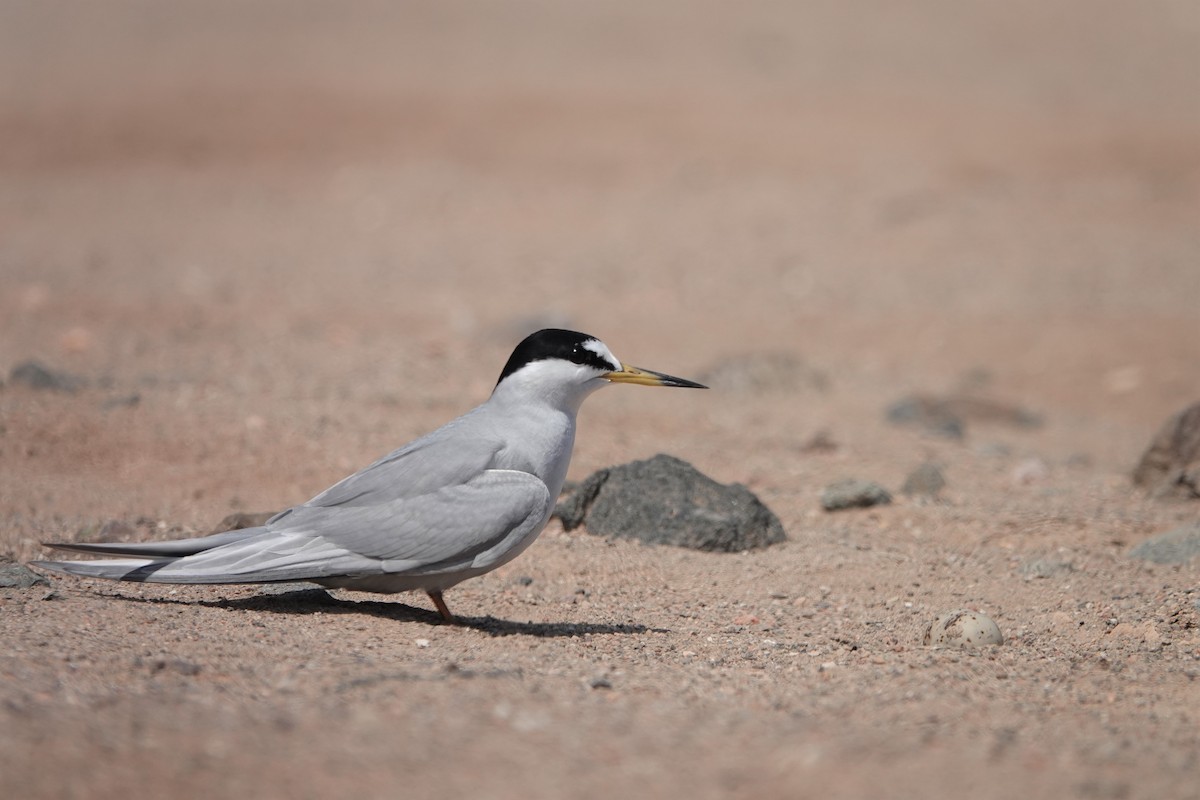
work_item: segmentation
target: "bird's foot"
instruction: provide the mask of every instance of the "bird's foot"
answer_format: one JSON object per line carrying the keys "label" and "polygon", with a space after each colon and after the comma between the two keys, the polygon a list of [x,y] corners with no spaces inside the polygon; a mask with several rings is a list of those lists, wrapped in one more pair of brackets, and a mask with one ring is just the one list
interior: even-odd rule
{"label": "bird's foot", "polygon": [[442,619],[449,624],[459,624],[458,621],[450,611],[444,600],[442,591],[438,590],[427,590],[427,593],[437,609]]}

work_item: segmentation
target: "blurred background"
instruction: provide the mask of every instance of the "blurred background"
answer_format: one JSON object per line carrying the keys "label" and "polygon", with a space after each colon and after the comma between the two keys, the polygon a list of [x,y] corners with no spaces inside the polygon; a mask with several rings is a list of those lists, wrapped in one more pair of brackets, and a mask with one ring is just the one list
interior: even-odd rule
{"label": "blurred background", "polygon": [[1200,267],[1200,6],[1191,0],[978,3],[802,2],[320,2],[267,0],[8,2],[0,13],[0,366],[33,357],[117,386],[212,386],[275,406],[287,398],[362,392],[458,411],[485,395],[512,344],[528,329],[546,323],[577,327],[605,338],[621,358],[681,374],[697,374],[726,356],[780,350],[802,355],[862,392],[949,385],[967,371],[982,370],[1037,407],[1137,424],[1137,437],[1195,395]]}
{"label": "blurred background", "polygon": [[[1200,2],[1193,0],[682,1],[478,0],[0,0],[0,560],[45,557],[41,540],[158,538],[209,532],[231,511],[270,512],[291,505],[485,399],[517,339],[547,323],[591,332],[629,363],[712,383],[710,393],[612,388],[585,408],[570,477],[666,451],[720,481],[744,483],[779,515],[790,541],[759,554],[715,555],[617,545],[552,525],[535,548],[512,565],[454,591],[458,614],[494,616],[499,628],[451,629],[392,614],[386,602],[280,601],[248,589],[184,590],[63,583],[0,594],[0,768],[17,796],[209,795],[213,797],[424,796],[448,797],[773,796],[891,796],[1165,797],[1195,794],[1195,567],[1150,567],[1125,555],[1134,544],[1195,518],[1195,502],[1159,502],[1131,484],[1130,471],[1165,418],[1200,397]],[[818,495],[838,477],[861,477],[898,489],[927,461],[947,485],[881,510],[826,514]],[[945,610],[972,607],[993,614],[1011,643],[978,657],[924,648],[921,630]],[[965,397],[967,432],[890,425],[897,400]]]}
{"label": "blurred background", "polygon": [[4,291],[8,337],[31,324],[13,317],[24,306],[87,295],[87,316],[100,317],[151,305],[173,312],[254,305],[267,325],[338,311],[389,330],[418,323],[458,332],[530,315],[561,314],[585,326],[621,328],[655,310],[685,311],[705,344],[786,336],[816,347],[827,316],[871,328],[879,316],[943,317],[946,325],[989,314],[1001,339],[1008,325],[1106,315],[1193,316],[1200,289],[1197,177],[1200,164],[1200,9],[1192,2],[885,3],[271,2],[5,2],[0,9],[0,113]]}

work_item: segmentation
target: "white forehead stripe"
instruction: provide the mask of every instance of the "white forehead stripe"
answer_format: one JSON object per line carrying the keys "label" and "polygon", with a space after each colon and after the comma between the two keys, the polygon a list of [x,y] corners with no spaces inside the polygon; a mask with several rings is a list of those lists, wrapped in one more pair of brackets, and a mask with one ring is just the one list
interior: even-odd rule
{"label": "white forehead stripe", "polygon": [[622,368],[620,363],[606,346],[600,341],[596,339],[589,339],[583,342],[582,346],[586,349],[590,350],[603,360],[612,365],[614,371],[618,371]]}

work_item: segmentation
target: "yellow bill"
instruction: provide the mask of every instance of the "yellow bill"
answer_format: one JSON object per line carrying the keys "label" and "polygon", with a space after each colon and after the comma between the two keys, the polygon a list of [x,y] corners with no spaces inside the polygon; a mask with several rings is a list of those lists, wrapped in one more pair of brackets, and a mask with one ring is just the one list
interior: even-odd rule
{"label": "yellow bill", "polygon": [[696,382],[645,369],[622,363],[621,370],[608,373],[603,377],[612,382],[651,386],[657,386],[706,389],[708,387]]}

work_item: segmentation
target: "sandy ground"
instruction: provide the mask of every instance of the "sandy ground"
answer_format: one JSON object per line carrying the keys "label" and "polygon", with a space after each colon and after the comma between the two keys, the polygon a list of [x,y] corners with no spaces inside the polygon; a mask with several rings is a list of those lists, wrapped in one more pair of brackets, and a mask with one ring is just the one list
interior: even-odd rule
{"label": "sandy ground", "polygon": [[[0,553],[21,562],[46,555],[38,541],[126,533],[138,539],[207,532],[229,512],[283,509],[484,399],[513,343],[545,321],[596,333],[628,362],[699,379],[729,359],[788,354],[826,380],[687,393],[616,386],[585,404],[571,476],[664,451],[756,492],[782,519],[789,541],[767,550],[726,556],[608,541],[552,523],[528,554],[446,595],[467,626],[441,626],[423,596],[273,594],[250,588],[171,589],[54,578],[52,586],[0,591],[0,782],[9,797],[475,797],[479,798],[740,797],[1196,797],[1200,792],[1200,563],[1157,567],[1129,558],[1130,546],[1200,515],[1198,503],[1152,499],[1129,484],[1130,469],[1165,417],[1200,398],[1200,6],[1193,2],[833,3],[105,2],[0,4],[0,372],[31,358],[87,380],[73,395],[7,385],[0,393]],[[971,421],[961,441],[888,425],[884,408],[910,392],[944,393],[962,386],[1043,415],[1041,428]],[[939,462],[949,482],[940,499],[826,514],[820,489],[849,475],[896,487],[925,460]],[[1008,642],[981,652],[923,647],[922,630],[941,612],[966,606],[994,617]],[[804,447],[821,432],[833,448]]]}

